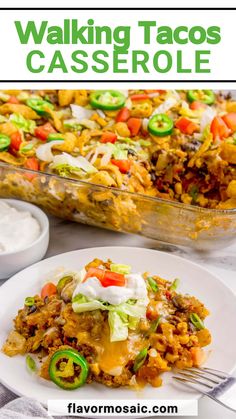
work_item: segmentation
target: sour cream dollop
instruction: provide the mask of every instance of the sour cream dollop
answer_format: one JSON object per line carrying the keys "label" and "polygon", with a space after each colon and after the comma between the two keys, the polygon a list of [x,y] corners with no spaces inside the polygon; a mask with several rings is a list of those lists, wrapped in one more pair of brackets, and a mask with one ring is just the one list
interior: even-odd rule
{"label": "sour cream dollop", "polygon": [[0,253],[9,252],[14,252],[22,249],[33,243],[40,235],[40,226],[37,220],[27,211],[20,211],[6,203],[0,201]]}
{"label": "sour cream dollop", "polygon": [[147,288],[144,280],[140,273],[134,273],[125,276],[126,278],[126,286],[122,287],[116,286],[103,287],[100,282],[96,277],[92,277],[88,278],[85,282],[78,284],[74,292],[73,296],[81,294],[90,299],[100,300],[106,302],[113,305],[117,305],[125,302],[130,299],[140,300],[141,299],[148,304]]}

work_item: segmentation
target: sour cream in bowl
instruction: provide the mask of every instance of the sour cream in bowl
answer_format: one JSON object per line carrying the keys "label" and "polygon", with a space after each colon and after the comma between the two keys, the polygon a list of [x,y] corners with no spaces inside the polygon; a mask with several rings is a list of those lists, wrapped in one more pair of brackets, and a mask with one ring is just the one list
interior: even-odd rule
{"label": "sour cream in bowl", "polygon": [[33,205],[23,201],[8,199],[0,199],[0,279],[6,279],[15,273],[28,266],[42,259],[46,252],[48,246],[49,236],[49,224],[48,219],[42,210]]}

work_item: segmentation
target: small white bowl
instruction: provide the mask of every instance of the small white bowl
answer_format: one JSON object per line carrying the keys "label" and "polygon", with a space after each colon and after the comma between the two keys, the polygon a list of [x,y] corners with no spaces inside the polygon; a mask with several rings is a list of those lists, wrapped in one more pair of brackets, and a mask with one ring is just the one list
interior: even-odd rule
{"label": "small white bowl", "polygon": [[22,249],[17,251],[0,253],[0,279],[6,279],[26,267],[42,259],[47,251],[49,240],[49,222],[47,217],[43,211],[37,207],[27,202],[13,199],[1,199],[1,201],[5,202],[11,206],[16,208],[17,210],[30,212],[31,214],[39,223],[41,231],[40,236],[36,240],[26,247]]}

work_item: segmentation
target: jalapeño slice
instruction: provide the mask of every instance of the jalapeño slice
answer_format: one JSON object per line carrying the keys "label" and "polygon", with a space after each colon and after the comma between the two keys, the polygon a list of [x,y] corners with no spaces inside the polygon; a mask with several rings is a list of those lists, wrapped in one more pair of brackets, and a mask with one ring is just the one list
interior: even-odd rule
{"label": "jalape\u00f1o slice", "polygon": [[47,114],[47,110],[53,110],[54,108],[53,104],[40,98],[29,98],[31,99],[27,99],[26,104],[36,112],[40,115],[46,116]]}
{"label": "jalape\u00f1o slice", "polygon": [[75,350],[73,349],[65,349],[56,351],[52,356],[49,366],[49,374],[52,381],[58,386],[66,390],[73,390],[82,386],[86,381],[88,374],[89,368],[86,359]]}
{"label": "jalape\u00f1o slice", "polygon": [[148,130],[152,135],[163,137],[168,135],[172,133],[173,127],[173,120],[166,115],[164,114],[155,114],[150,120],[148,124]]}
{"label": "jalape\u00f1o slice", "polygon": [[94,108],[106,110],[117,110],[123,107],[125,103],[125,97],[121,92],[113,90],[108,90],[110,91],[97,91],[93,92],[90,96],[90,103],[92,106]]}
{"label": "jalape\u00f1o slice", "polygon": [[189,90],[187,93],[187,97],[189,102],[193,102],[195,101],[203,103],[208,105],[212,105],[214,103],[215,99],[215,95],[213,91],[211,90]]}

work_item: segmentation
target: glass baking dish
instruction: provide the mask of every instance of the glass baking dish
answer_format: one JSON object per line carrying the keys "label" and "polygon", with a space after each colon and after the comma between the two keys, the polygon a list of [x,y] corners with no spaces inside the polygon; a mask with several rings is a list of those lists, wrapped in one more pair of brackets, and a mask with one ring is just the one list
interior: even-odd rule
{"label": "glass baking dish", "polygon": [[231,244],[236,238],[236,209],[224,210],[215,210],[202,208],[162,199],[125,191],[100,185],[96,185],[85,181],[75,180],[41,172],[34,172],[28,169],[20,168],[0,162],[0,198],[18,198],[36,204],[49,213],[61,218],[122,232],[137,234],[164,242],[191,247],[200,250],[212,250],[222,248]]}

